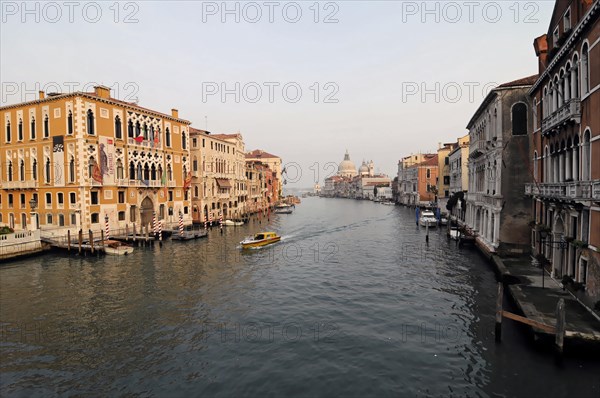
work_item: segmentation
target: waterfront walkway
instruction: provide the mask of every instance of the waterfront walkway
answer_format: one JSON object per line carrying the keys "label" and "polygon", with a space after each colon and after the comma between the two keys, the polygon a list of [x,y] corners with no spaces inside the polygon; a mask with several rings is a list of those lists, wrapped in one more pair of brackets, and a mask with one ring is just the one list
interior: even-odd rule
{"label": "waterfront walkway", "polygon": [[[530,257],[510,258],[501,259],[494,255],[492,260],[502,276],[502,280],[508,284],[508,291],[519,308],[527,318],[549,325],[556,325],[556,319],[555,311],[558,302],[562,297],[565,301],[566,323],[565,340],[587,343],[600,346],[600,320],[581,304],[568,290],[564,290],[559,282],[554,279],[547,273],[542,278],[542,269],[532,266]],[[538,335],[547,333],[534,328],[534,332]]]}

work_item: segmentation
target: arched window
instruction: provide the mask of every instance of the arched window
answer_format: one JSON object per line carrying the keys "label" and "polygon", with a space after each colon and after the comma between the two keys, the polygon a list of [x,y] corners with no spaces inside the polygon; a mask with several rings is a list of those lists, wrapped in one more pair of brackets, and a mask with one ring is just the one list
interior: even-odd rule
{"label": "arched window", "polygon": [[94,125],[94,114],[92,110],[90,108],[87,112],[87,132],[89,135],[93,135],[95,134]]}
{"label": "arched window", "polygon": [[148,138],[148,127],[146,123],[144,123],[143,128],[143,134],[144,140],[147,140]]}
{"label": "arched window", "polygon": [[9,182],[13,181],[13,172],[12,161],[9,160],[8,162],[7,173],[7,179]]}
{"label": "arched window", "polygon": [[543,91],[542,106],[542,117],[545,118],[548,114],[548,94],[547,87],[544,87]]}
{"label": "arched window", "polygon": [[144,180],[149,180],[150,178],[150,169],[148,163],[145,163],[144,168]]}
{"label": "arched window", "polygon": [[46,183],[50,183],[51,178],[50,177],[51,170],[50,159],[48,158],[46,158],[45,169],[45,181]]}
{"label": "arched window", "polygon": [[49,119],[48,115],[45,115],[44,120],[44,137],[47,138],[48,138],[50,134],[49,131]]}
{"label": "arched window", "polygon": [[584,43],[581,54],[581,91],[582,95],[588,93],[590,89],[589,80],[589,52],[588,43]]}
{"label": "arched window", "polygon": [[75,165],[74,156],[71,156],[69,164],[69,180],[70,182],[74,182],[75,180]]}
{"label": "arched window", "polygon": [[573,143],[573,179],[576,181],[580,179],[580,159],[579,148],[580,148],[578,135],[577,134],[574,136]]}
{"label": "arched window", "polygon": [[6,142],[10,142],[11,140],[11,127],[10,121],[7,121],[6,128]]}
{"label": "arched window", "polygon": [[38,160],[34,159],[32,165],[32,176],[33,180],[37,180],[37,161]]}
{"label": "arched window", "polygon": [[25,164],[23,159],[20,160],[19,171],[20,176],[20,181],[24,181],[25,179]]}
{"label": "arched window", "polygon": [[36,137],[36,130],[35,117],[32,116],[31,120],[31,124],[30,133],[31,139],[35,139]]}
{"label": "arched window", "polygon": [[91,178],[93,174],[93,170],[96,164],[95,158],[92,156],[90,156],[88,160],[88,177]]}
{"label": "arched window", "polygon": [[580,73],[579,75],[578,58],[576,54],[573,59],[572,74],[571,78],[572,80],[571,85],[572,83],[571,89],[572,87],[572,98],[579,98],[580,94],[580,90],[579,85],[580,84],[579,77]]}
{"label": "arched window", "polygon": [[152,164],[151,169],[151,180],[156,181],[157,179],[157,177],[156,168],[154,164]]}
{"label": "arched window", "polygon": [[149,130],[149,139],[151,140],[152,144],[154,143],[154,139],[155,135],[154,126],[150,125]]}
{"label": "arched window", "polygon": [[591,179],[591,143],[590,145],[591,137],[591,132],[588,127],[584,133],[582,145],[582,180],[587,181]]}
{"label": "arched window", "polygon": [[128,122],[128,137],[131,138],[135,138],[134,134],[134,130],[133,123],[130,119]]}
{"label": "arched window", "polygon": [[171,138],[170,129],[168,128],[166,128],[165,133],[165,142],[167,147],[171,147]]}
{"label": "arched window", "polygon": [[142,168],[141,164],[138,163],[137,166],[137,178],[138,180],[142,180],[143,178]]}
{"label": "arched window", "polygon": [[182,132],[182,147],[184,150],[187,149],[187,143],[186,136],[185,132]]}
{"label": "arched window", "polygon": [[523,103],[518,103],[513,106],[512,111],[512,135],[527,135],[527,106]]}
{"label": "arched window", "polygon": [[135,125],[135,137],[139,137],[141,134],[141,126],[138,120]]}
{"label": "arched window", "polygon": [[123,164],[121,160],[122,159],[118,159],[116,163],[116,169],[117,179],[123,179],[123,172],[124,172],[123,168]]}
{"label": "arched window", "polygon": [[193,162],[193,171],[196,172],[198,171],[198,161],[196,156],[194,156],[193,160],[192,164]]}
{"label": "arched window", "polygon": [[131,180],[135,180],[135,167],[133,161],[130,161],[129,166],[129,179]]}
{"label": "arched window", "polygon": [[534,181],[539,181],[538,170],[538,155],[537,151],[534,151],[533,162],[533,173]]}
{"label": "arched window", "polygon": [[71,111],[69,111],[67,119],[67,134],[72,135],[73,133],[73,116]]}
{"label": "arched window", "polygon": [[167,165],[167,179],[168,181],[172,181],[172,170],[171,165]]}
{"label": "arched window", "polygon": [[117,115],[115,118],[115,138],[118,139],[122,139],[122,126],[121,121],[119,116]]}
{"label": "arched window", "polygon": [[194,188],[194,197],[198,197],[199,195],[199,188],[200,187],[196,186]]}
{"label": "arched window", "polygon": [[23,141],[23,124],[22,119],[19,119],[18,132],[18,139],[19,141]]}

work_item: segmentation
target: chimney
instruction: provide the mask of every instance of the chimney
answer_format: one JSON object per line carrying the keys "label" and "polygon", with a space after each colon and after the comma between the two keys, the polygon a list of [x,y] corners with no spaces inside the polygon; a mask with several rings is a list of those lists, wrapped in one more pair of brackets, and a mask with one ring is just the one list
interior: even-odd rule
{"label": "chimney", "polygon": [[105,98],[106,99],[110,98],[110,88],[105,86],[96,86],[94,87],[95,95],[101,98]]}
{"label": "chimney", "polygon": [[45,98],[45,92],[40,90],[39,93],[39,98],[40,100]]}
{"label": "chimney", "polygon": [[174,108],[172,108],[171,111],[172,117],[175,118],[179,118],[178,110]]}

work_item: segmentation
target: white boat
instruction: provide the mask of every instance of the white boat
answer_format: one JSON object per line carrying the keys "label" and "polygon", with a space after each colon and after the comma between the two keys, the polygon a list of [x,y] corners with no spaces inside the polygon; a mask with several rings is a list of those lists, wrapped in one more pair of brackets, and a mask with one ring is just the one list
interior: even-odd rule
{"label": "white boat", "polygon": [[291,206],[287,204],[283,203],[278,205],[275,207],[275,213],[278,214],[291,214],[293,210],[292,211],[292,206]]}
{"label": "white boat", "polygon": [[184,241],[191,240],[200,238],[207,237],[208,234],[206,230],[202,229],[195,229],[191,230],[184,230],[182,235],[179,230],[172,230],[171,240]]}
{"label": "white boat", "polygon": [[104,250],[107,255],[125,255],[133,253],[134,248],[122,242],[114,240],[104,240]]}
{"label": "white boat", "polygon": [[460,236],[460,232],[458,228],[453,227],[453,228],[450,229],[449,234],[450,238],[454,240],[459,240]]}
{"label": "white boat", "polygon": [[440,219],[440,225],[443,225],[444,226],[448,224],[448,219],[444,216],[443,215]]}
{"label": "white boat", "polygon": [[229,220],[230,219],[223,221],[223,225],[226,226],[239,226],[244,225],[244,222],[242,221],[237,221]]}
{"label": "white boat", "polygon": [[429,226],[430,228],[438,226],[437,225],[437,220],[434,213],[432,211],[428,210],[423,210],[419,218],[419,225],[424,226],[424,227]]}
{"label": "white boat", "polygon": [[394,202],[390,201],[382,201],[384,202],[380,202],[385,205],[390,205],[394,206],[395,204]]}

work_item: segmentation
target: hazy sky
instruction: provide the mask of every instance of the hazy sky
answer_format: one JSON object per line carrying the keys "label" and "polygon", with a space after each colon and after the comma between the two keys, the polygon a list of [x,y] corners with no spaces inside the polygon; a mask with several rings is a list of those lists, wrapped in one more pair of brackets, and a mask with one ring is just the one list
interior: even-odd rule
{"label": "hazy sky", "polygon": [[[142,106],[168,113],[174,107],[197,128],[207,127],[213,133],[242,132],[248,150],[260,148],[281,156],[284,163],[298,163],[302,176],[294,186],[311,186],[317,178],[320,182],[333,171],[329,162],[340,163],[347,148],[357,168],[363,159],[375,161],[376,170],[395,175],[398,159],[412,152],[436,150],[438,142],[449,142],[466,133],[465,126],[491,86],[537,73],[537,63],[532,44],[534,38],[546,32],[554,1],[528,2],[434,2],[367,1],[305,2],[165,2],[159,1],[119,2],[29,3],[1,1],[0,78],[2,85],[2,105],[33,99],[38,89],[63,92],[91,88],[96,82],[113,87],[113,96],[126,100],[137,99]],[[299,168],[290,167],[290,183],[298,179],[291,172]]]}

